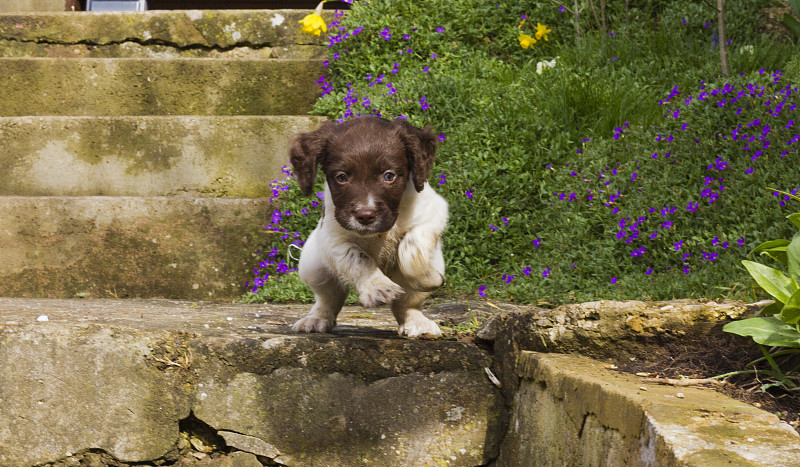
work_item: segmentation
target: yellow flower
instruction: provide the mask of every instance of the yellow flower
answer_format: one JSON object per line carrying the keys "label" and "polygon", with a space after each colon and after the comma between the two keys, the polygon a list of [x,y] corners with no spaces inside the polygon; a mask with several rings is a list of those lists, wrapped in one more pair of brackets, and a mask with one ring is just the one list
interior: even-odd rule
{"label": "yellow flower", "polygon": [[327,32],[327,26],[325,22],[321,16],[317,13],[313,13],[306,16],[298,22],[302,24],[301,30],[305,33],[317,36],[320,36],[322,32]]}
{"label": "yellow flower", "polygon": [[547,34],[552,32],[553,31],[549,29],[544,25],[543,25],[537,22],[535,37],[538,40],[544,38],[545,41],[548,41]]}
{"label": "yellow flower", "polygon": [[532,45],[536,43],[536,39],[528,35],[524,34],[520,34],[519,37],[520,46],[525,49],[529,48]]}

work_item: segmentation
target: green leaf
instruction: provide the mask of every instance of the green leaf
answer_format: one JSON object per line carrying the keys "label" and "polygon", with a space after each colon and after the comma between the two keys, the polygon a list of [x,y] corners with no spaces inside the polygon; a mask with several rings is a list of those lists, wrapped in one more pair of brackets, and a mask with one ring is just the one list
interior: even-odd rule
{"label": "green leaf", "polygon": [[787,216],[787,218],[796,228],[800,229],[800,213],[794,213]]}
{"label": "green leaf", "polygon": [[786,303],[798,287],[795,282],[791,279],[781,272],[775,269],[753,261],[743,260],[742,263],[756,282],[769,294],[782,303]]}
{"label": "green leaf", "polygon": [[795,234],[791,242],[787,248],[787,263],[789,275],[796,283],[800,283],[800,234]]}
{"label": "green leaf", "polygon": [[757,317],[732,322],[727,324],[723,327],[723,331],[747,337],[752,337],[755,342],[764,345],[800,348],[800,334],[794,326],[785,323],[774,317]]}
{"label": "green leaf", "polygon": [[760,252],[785,265],[787,265],[788,261],[786,249],[790,242],[784,239],[778,239],[765,242],[756,247],[753,251],[753,253]]}
{"label": "green leaf", "polygon": [[790,324],[797,324],[800,319],[800,290],[798,290],[790,297],[789,301],[785,304],[780,313],[780,317],[785,323]]}
{"label": "green leaf", "polygon": [[758,314],[765,315],[770,315],[779,314],[782,310],[784,306],[784,303],[776,301],[767,306],[760,310]]}
{"label": "green leaf", "polygon": [[800,37],[800,22],[789,14],[784,14],[779,21],[790,30],[792,34],[796,37]]}
{"label": "green leaf", "polygon": [[800,0],[788,0],[789,4],[797,15],[800,16]]}
{"label": "green leaf", "polygon": [[791,241],[784,239],[777,239],[775,240],[771,240],[763,243],[757,246],[753,251],[754,253],[759,251],[766,250],[778,247],[785,247],[789,245]]}

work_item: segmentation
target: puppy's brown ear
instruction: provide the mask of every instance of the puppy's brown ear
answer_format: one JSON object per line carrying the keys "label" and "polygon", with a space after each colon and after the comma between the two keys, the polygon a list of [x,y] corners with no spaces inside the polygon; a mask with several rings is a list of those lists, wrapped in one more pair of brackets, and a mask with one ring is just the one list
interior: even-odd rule
{"label": "puppy's brown ear", "polygon": [[397,119],[392,123],[398,127],[398,133],[405,145],[409,162],[409,168],[413,173],[413,180],[415,188],[418,192],[422,191],[433,167],[435,155],[438,144],[438,140],[430,127],[421,129],[409,123],[403,119]]}
{"label": "puppy's brown ear", "polygon": [[306,196],[310,195],[312,192],[317,172],[318,165],[322,163],[327,146],[328,139],[334,126],[333,122],[324,122],[319,129],[309,133],[302,133],[295,137],[290,146],[290,160],[299,185],[302,193]]}

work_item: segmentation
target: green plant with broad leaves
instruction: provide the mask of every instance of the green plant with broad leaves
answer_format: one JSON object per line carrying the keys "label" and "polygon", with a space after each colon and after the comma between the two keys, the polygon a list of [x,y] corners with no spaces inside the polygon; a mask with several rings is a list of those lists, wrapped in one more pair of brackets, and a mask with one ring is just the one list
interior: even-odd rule
{"label": "green plant with broad leaves", "polygon": [[[800,21],[789,13],[783,15],[779,21],[794,35],[796,39],[800,39]],[[800,16],[800,0],[788,0],[788,3],[795,15]]]}
{"label": "green plant with broad leaves", "polygon": [[[774,380],[762,385],[762,391],[774,386],[782,386],[788,389],[800,389],[800,366],[796,358],[800,353],[800,233],[796,233],[791,240],[779,239],[766,242],[758,246],[753,252],[769,257],[783,264],[788,269],[788,275],[781,271],[753,261],[745,260],[742,263],[759,286],[776,300],[754,317],[729,323],[722,328],[726,332],[751,337],[761,347],[764,357],[748,364],[754,366],[765,361],[769,364],[769,369],[759,371]],[[786,217],[800,231],[800,213],[795,213]],[[746,373],[758,373],[758,369],[729,373],[720,377]],[[796,196],[773,189],[773,191],[800,201]],[[787,371],[781,370],[781,365],[791,368]]]}

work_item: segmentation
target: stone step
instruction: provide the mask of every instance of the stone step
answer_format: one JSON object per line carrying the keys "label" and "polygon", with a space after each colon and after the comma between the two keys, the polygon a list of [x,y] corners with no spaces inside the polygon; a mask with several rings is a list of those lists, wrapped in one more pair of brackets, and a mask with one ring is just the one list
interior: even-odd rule
{"label": "stone step", "polygon": [[[313,466],[412,466],[435,465],[464,466],[486,465],[497,455],[504,426],[503,397],[484,372],[493,364],[489,353],[473,344],[451,340],[414,340],[397,338],[389,309],[369,311],[348,307],[340,315],[340,325],[334,334],[296,335],[287,326],[308,311],[309,305],[231,305],[166,301],[111,300],[25,300],[0,298],[0,456],[0,466],[67,465],[159,465],[250,466],[268,465]],[[364,327],[353,326],[366,315],[379,316]]]}
{"label": "stone step", "polygon": [[268,235],[264,229],[271,207],[269,198],[118,197],[43,197],[1,196],[0,205],[0,297],[48,297],[63,298],[88,295],[94,297],[155,297],[216,300],[237,299],[245,290],[245,283],[253,279],[254,254]]}
{"label": "stone step", "polygon": [[[546,308],[517,304],[449,301],[424,310],[435,321],[455,326],[485,321],[474,339],[459,332],[461,339],[399,339],[389,310],[345,306],[331,334],[295,334],[288,326],[309,311],[310,305],[232,304],[159,300],[35,299],[0,299],[0,466],[141,465],[241,466],[277,465],[302,466],[548,465],[671,466],[800,466],[800,435],[773,415],[707,388],[663,385],[615,369],[622,358],[596,360],[578,355],[524,351],[545,341],[527,341],[523,335],[538,330],[520,325],[531,321],[557,324],[542,313],[563,316],[601,308],[584,327],[624,328],[612,317],[660,311],[665,326],[656,333],[641,333],[636,343],[641,359],[664,351],[664,341],[679,335],[674,356],[698,350],[684,345],[679,329],[728,320],[724,311],[751,305],[682,300],[669,302],[598,302]],[[584,335],[554,332],[569,346],[589,343],[591,347],[632,348],[625,343],[598,333],[598,341],[586,341]],[[692,324],[672,318],[691,315]],[[702,325],[689,333],[698,334],[709,327]],[[578,320],[561,322],[578,327]]]}
{"label": "stone step", "polygon": [[281,170],[288,161],[288,145],[294,134],[314,130],[324,119],[320,117],[294,116],[257,116],[235,117],[198,116],[82,117],[47,116],[43,117],[0,117],[0,168],[0,195],[47,196],[155,196],[268,197],[272,194],[268,182],[283,177]]}
{"label": "stone step", "polygon": [[322,61],[286,59],[273,60],[225,59],[82,58],[76,59],[52,58],[0,58],[0,116],[63,115],[90,116],[185,115],[300,115],[308,113],[321,91],[315,83],[323,71]]}
{"label": "stone step", "polygon": [[[52,13],[0,14],[0,57],[63,57],[67,58],[88,57],[102,58],[115,57],[157,57],[308,58],[322,58],[325,53],[324,38],[301,33],[297,22],[311,11],[304,10],[162,10],[142,12],[56,12]],[[325,11],[324,15],[332,20],[332,13]]]}
{"label": "stone step", "polygon": [[576,355],[522,351],[516,358],[520,386],[514,397],[510,429],[504,439],[497,465],[519,465],[520,459],[547,459],[549,465],[639,465],[699,467],[731,465],[753,466],[800,465],[800,435],[774,415],[706,388],[669,386],[643,382],[641,377],[609,370],[607,363]]}

